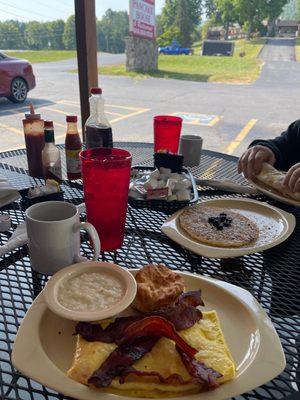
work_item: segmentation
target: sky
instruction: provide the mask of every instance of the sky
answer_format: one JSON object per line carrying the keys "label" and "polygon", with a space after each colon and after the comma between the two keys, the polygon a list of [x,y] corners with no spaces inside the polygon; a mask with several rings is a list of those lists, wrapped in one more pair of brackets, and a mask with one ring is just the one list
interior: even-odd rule
{"label": "sky", "polygon": [[[0,22],[9,19],[16,19],[22,21],[36,20],[41,21],[49,21],[60,18],[67,19],[70,15],[74,13],[74,0],[0,0]],[[107,9],[110,8],[114,10],[129,10],[129,0],[96,0],[96,16],[100,19]],[[156,0],[156,14],[159,14],[166,0]]]}

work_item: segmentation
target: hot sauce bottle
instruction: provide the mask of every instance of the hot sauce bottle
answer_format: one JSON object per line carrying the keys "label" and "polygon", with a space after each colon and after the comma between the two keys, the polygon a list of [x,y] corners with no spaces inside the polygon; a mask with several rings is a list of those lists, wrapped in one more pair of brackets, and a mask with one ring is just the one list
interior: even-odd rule
{"label": "hot sauce bottle", "polygon": [[44,121],[40,118],[40,114],[35,114],[32,104],[30,104],[30,113],[25,115],[25,119],[23,119],[23,124],[25,139],[26,149],[28,164],[29,175],[33,177],[43,178],[43,170],[42,155],[42,151],[45,145],[44,132]]}
{"label": "hot sauce bottle", "polygon": [[67,127],[67,131],[65,141],[66,162],[67,168],[67,176],[69,180],[75,180],[81,178],[81,167],[80,163],[79,154],[82,149],[82,143],[78,132],[77,125],[77,116],[70,116],[72,115],[66,117]]}

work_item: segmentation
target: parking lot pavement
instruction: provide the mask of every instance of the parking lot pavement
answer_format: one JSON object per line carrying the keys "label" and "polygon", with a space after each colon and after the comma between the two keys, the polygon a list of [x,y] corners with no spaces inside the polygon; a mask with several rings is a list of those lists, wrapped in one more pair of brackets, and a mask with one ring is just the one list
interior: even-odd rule
{"label": "parking lot pavement", "polygon": [[[0,151],[8,150],[23,147],[25,146],[22,124],[22,120],[25,112],[28,112],[29,108],[28,103],[27,105],[17,106],[12,104],[2,109],[0,107],[0,136],[1,138]],[[79,115],[78,123],[79,131],[81,132],[80,105],[75,101],[61,99],[55,102],[48,101],[42,102],[32,102],[37,112],[41,114],[43,119],[49,119],[54,121],[55,133],[55,139],[56,143],[63,143],[64,141],[66,129],[66,124],[65,120],[67,115]],[[148,108],[135,107],[112,104],[107,104],[105,108],[106,115],[112,125],[120,121],[135,117],[148,111]]]}
{"label": "parking lot pavement", "polygon": [[[179,115],[184,119],[182,134],[195,134],[204,137],[204,147],[210,149],[236,155],[240,155],[255,138],[271,138],[281,133],[293,121],[300,117],[299,96],[300,74],[300,63],[293,61],[265,61],[260,79],[252,85],[236,85],[186,81],[167,79],[134,79],[126,77],[99,76],[99,84],[104,93],[106,114],[111,122],[115,141],[130,141],[153,142],[153,116],[167,114]],[[80,114],[79,102],[78,79],[77,74],[66,72],[66,62],[59,63],[35,64],[34,69],[37,80],[37,86],[30,94],[26,104],[16,106],[5,99],[0,99],[0,151],[24,146],[22,119],[30,100],[44,119],[53,119],[57,144],[63,142],[66,128],[65,119],[67,114]],[[292,51],[279,39],[272,44],[273,54]]]}
{"label": "parking lot pavement", "polygon": [[[105,111],[112,126],[115,141],[142,141],[149,142],[153,141],[153,130],[152,123],[154,115],[163,114],[177,115],[183,118],[182,134],[195,134],[203,137],[205,147],[213,150],[225,152],[229,154],[239,155],[256,136],[266,136],[271,137],[279,133],[287,126],[283,123],[268,124],[271,129],[268,134],[262,118],[252,118],[253,114],[249,112],[241,111],[240,115],[229,110],[216,107],[212,108],[214,114],[206,113],[209,107],[200,107],[201,113],[185,111],[192,108],[179,106],[175,107],[171,104],[156,104],[148,102],[149,107],[145,106],[146,102],[139,106],[134,100],[128,105],[114,103],[115,98],[105,104]],[[29,109],[29,103],[21,105],[15,105],[3,100],[0,104],[0,151],[25,147],[22,123],[23,116]],[[66,98],[53,100],[31,99],[36,111],[41,114],[44,119],[50,119],[54,121],[56,143],[63,143],[66,129],[66,115],[74,114],[80,116],[79,100]],[[81,121],[79,116],[78,127],[81,128]],[[192,109],[197,110],[197,106]],[[277,132],[272,135],[272,131]]]}
{"label": "parking lot pavement", "polygon": [[[206,147],[219,151],[224,151],[229,154],[235,154],[243,141],[257,122],[257,119],[251,119],[243,125],[243,122],[237,124],[233,127],[230,123],[228,127],[224,122],[222,115],[216,114],[193,113],[182,111],[175,111],[172,108],[164,109],[164,114],[176,115],[183,118],[183,126],[182,133],[187,134],[196,134],[204,137]],[[159,113],[150,108],[115,104],[109,103],[105,105],[105,112],[113,128],[114,138],[117,141],[153,141],[152,123],[153,116]],[[22,120],[25,112],[28,112],[29,105],[17,105],[6,103],[2,109],[0,106],[0,151],[8,150],[23,147],[25,146],[22,124]],[[80,108],[79,101],[64,99],[58,99],[55,101],[32,101],[37,112],[41,114],[44,119],[50,119],[54,121],[55,133],[55,140],[58,144],[64,142],[66,127],[66,115],[80,115]],[[80,133],[81,131],[81,121],[79,116],[78,125]],[[229,140],[227,132],[228,130],[232,133]],[[128,133],[131,129],[132,133]],[[127,131],[126,135],[123,133]]]}

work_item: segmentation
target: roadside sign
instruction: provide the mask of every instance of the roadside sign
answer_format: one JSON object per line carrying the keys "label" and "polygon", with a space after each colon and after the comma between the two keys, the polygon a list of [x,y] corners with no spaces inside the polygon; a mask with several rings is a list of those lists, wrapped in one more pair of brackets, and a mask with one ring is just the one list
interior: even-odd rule
{"label": "roadside sign", "polygon": [[231,41],[215,40],[204,40],[202,46],[202,56],[233,56],[234,48],[235,43]]}
{"label": "roadside sign", "polygon": [[130,0],[129,5],[129,33],[134,36],[140,37],[153,40],[155,39],[155,0]]}
{"label": "roadside sign", "polygon": [[220,117],[216,115],[211,115],[196,113],[175,112],[175,113],[171,114],[182,118],[184,123],[195,125],[208,126],[214,126],[220,119]]}

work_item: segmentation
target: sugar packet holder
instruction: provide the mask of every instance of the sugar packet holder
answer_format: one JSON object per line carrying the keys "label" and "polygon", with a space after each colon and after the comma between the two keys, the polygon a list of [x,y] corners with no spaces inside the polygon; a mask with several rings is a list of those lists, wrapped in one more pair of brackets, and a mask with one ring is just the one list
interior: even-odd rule
{"label": "sugar packet holder", "polygon": [[[189,200],[183,199],[177,199],[172,201],[171,197],[168,202],[165,197],[152,199],[150,198],[146,198],[146,193],[147,191],[143,188],[140,194],[145,197],[134,197],[129,194],[129,203],[132,207],[137,208],[148,208],[156,211],[160,211],[165,213],[170,214],[177,211],[182,208],[188,205],[196,203],[199,199],[196,184],[193,176],[188,169],[182,168],[182,173],[186,175],[189,181],[191,186],[189,190]],[[132,167],[132,174],[155,174],[156,169],[155,167],[141,166],[136,166]]]}

